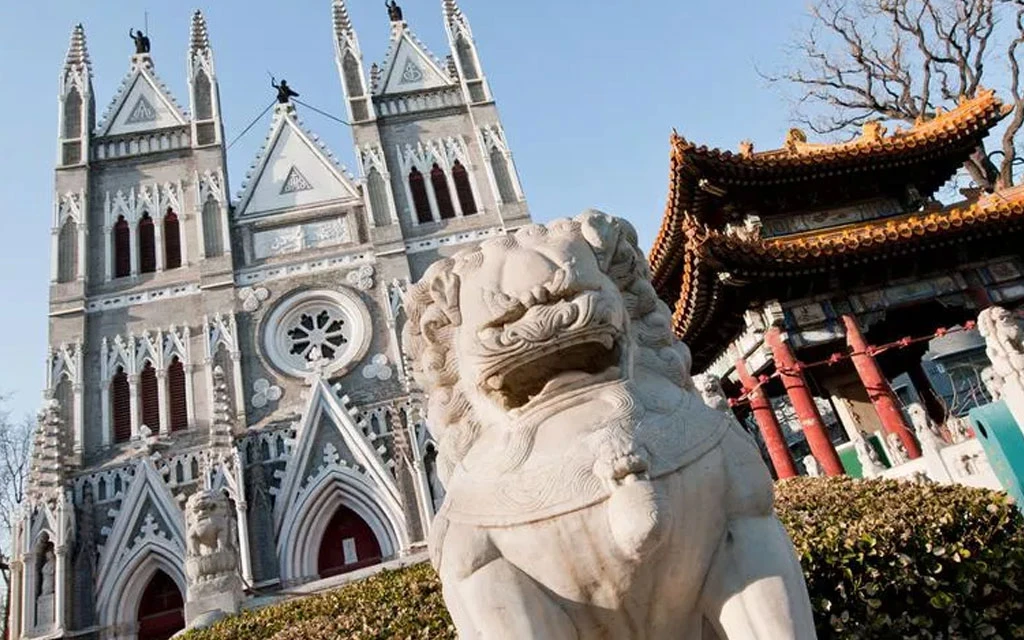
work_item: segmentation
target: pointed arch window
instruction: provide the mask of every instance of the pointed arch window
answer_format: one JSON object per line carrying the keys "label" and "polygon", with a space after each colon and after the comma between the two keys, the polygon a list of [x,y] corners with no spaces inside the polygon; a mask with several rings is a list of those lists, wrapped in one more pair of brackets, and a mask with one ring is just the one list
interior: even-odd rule
{"label": "pointed arch window", "polygon": [[170,425],[171,432],[187,429],[188,425],[188,411],[186,395],[186,374],[185,369],[181,361],[176,356],[168,367],[167,376],[167,395],[169,403]]}
{"label": "pointed arch window", "polygon": [[440,215],[442,219],[450,219],[455,217],[455,212],[446,175],[443,169],[436,162],[431,169],[431,181],[438,207]]}
{"label": "pointed arch window", "polygon": [[63,138],[68,139],[79,138],[82,134],[82,99],[77,89],[72,88],[68,93],[64,101],[64,123]]}
{"label": "pointed arch window", "polygon": [[418,222],[422,224],[433,221],[429,199],[426,188],[424,177],[417,168],[413,167],[409,174],[409,185]]}
{"label": "pointed arch window", "polygon": [[204,241],[205,257],[218,257],[224,254],[224,247],[221,223],[221,215],[219,203],[211,196],[203,206],[202,213],[202,218]]}
{"label": "pointed arch window", "polygon": [[455,160],[452,170],[452,173],[457,195],[463,215],[471,215],[477,213],[477,209],[468,173],[464,165],[459,160]]}
{"label": "pointed arch window", "polygon": [[139,260],[139,273],[151,273],[156,271],[156,256],[155,227],[153,219],[148,212],[145,212],[140,220],[138,224]]}
{"label": "pointed arch window", "polygon": [[213,118],[212,99],[211,83],[207,75],[203,70],[199,70],[195,77],[194,85],[195,115],[195,120],[208,120]]}
{"label": "pointed arch window", "polygon": [[[58,403],[60,414],[63,424],[65,434],[75,434],[75,423],[74,400],[73,384],[66,373],[60,375],[60,380],[54,390],[54,398]],[[70,436],[65,442],[66,450],[70,451],[72,449]]]}
{"label": "pointed arch window", "polygon": [[383,178],[378,170],[375,167],[370,169],[367,175],[367,185],[374,223],[376,227],[384,227],[391,224],[390,211],[386,185]]}
{"label": "pointed arch window", "polygon": [[351,51],[345,53],[343,64],[343,69],[346,87],[349,97],[352,98],[360,97],[364,95],[362,78],[359,72],[359,66]]}
{"label": "pointed arch window", "polygon": [[122,367],[119,367],[111,381],[111,410],[114,441],[120,443],[130,440],[131,436],[131,394],[127,375]]}
{"label": "pointed arch window", "polygon": [[58,238],[58,282],[65,283],[74,281],[77,277],[78,265],[78,224],[69,216],[61,226]]}
{"label": "pointed arch window", "polygon": [[457,53],[464,76],[466,80],[476,80],[479,76],[471,45],[466,39],[464,35],[460,34],[456,43]]}
{"label": "pointed arch window", "polygon": [[131,272],[131,235],[130,226],[124,216],[119,216],[113,228],[114,262],[114,269],[115,277],[120,278],[129,276]]}
{"label": "pointed arch window", "polygon": [[163,233],[165,264],[165,269],[173,269],[180,268],[182,263],[181,249],[180,228],[179,221],[177,216],[173,209],[168,208],[163,220]]}
{"label": "pointed arch window", "polygon": [[139,392],[141,404],[141,424],[150,428],[153,433],[159,432],[160,426],[159,387],[156,371],[151,362],[147,361],[141,373],[139,380],[140,387]]}
{"label": "pointed arch window", "polygon": [[517,202],[519,198],[517,196],[512,180],[508,161],[504,154],[496,146],[491,148],[490,157],[494,178],[497,185],[499,197],[502,203],[510,203]]}
{"label": "pointed arch window", "polygon": [[181,592],[174,580],[161,570],[157,570],[144,590],[141,597],[137,616],[138,638],[169,638],[185,627],[184,610],[184,600]]}

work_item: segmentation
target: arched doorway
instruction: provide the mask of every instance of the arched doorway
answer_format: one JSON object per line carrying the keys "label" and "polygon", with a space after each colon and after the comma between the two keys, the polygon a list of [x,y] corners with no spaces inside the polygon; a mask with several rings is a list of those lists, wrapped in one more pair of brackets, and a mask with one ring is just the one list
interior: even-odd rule
{"label": "arched doorway", "polygon": [[182,595],[175,581],[163,571],[158,570],[151,579],[144,592],[140,601],[138,613],[138,640],[166,640],[185,627]]}
{"label": "arched doorway", "polygon": [[352,510],[341,505],[328,524],[321,541],[318,558],[318,573],[321,578],[342,574],[361,568],[379,563],[382,558],[381,546],[370,526]]}

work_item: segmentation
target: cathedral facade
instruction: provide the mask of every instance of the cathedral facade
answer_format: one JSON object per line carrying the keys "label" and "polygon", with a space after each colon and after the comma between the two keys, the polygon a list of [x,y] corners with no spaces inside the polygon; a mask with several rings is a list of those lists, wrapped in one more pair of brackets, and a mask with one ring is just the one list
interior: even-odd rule
{"label": "cathedral facade", "polygon": [[159,79],[147,38],[139,32],[127,75],[105,113],[97,119],[84,29],[75,27],[59,83],[59,142],[53,213],[46,399],[35,441],[27,501],[13,535],[10,620],[13,638],[166,638],[184,626],[197,578],[191,556],[207,552],[202,531],[187,514],[198,494],[223,496],[229,506],[215,548],[230,547],[243,598],[266,595],[400,557],[422,547],[443,494],[434,470],[434,448],[402,353],[403,291],[435,261],[477,241],[529,223],[529,212],[469,23],[455,0],[441,2],[450,55],[438,61],[410,29],[396,3],[389,4],[390,44],[384,61],[367,68],[344,0],[333,0],[331,19],[338,68],[358,161],[357,176],[349,174],[302,123],[293,92],[280,89],[267,138],[237,196],[230,198],[217,72],[205,18],[194,13],[187,59],[189,96],[179,104]]}

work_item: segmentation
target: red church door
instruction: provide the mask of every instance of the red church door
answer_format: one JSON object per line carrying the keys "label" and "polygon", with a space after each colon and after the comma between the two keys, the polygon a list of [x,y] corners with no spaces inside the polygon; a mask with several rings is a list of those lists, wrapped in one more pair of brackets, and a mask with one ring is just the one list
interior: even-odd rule
{"label": "red church door", "polygon": [[144,591],[139,607],[138,616],[138,640],[166,640],[184,628],[183,597],[175,582],[163,571],[157,571]]}
{"label": "red church door", "polygon": [[382,558],[381,547],[373,531],[363,519],[349,508],[341,506],[332,518],[326,529],[321,542],[318,559],[318,573],[321,578],[337,575],[379,563]]}

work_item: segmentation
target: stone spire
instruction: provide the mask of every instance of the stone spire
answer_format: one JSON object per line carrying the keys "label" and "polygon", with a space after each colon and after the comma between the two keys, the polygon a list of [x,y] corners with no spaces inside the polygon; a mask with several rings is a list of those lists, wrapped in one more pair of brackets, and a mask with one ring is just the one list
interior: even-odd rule
{"label": "stone spire", "polygon": [[68,50],[66,56],[64,65],[65,71],[72,69],[79,71],[84,70],[91,76],[91,63],[87,49],[86,38],[83,25],[79,23],[73,29]]}
{"label": "stone spire", "polygon": [[55,502],[62,494],[66,475],[63,445],[63,421],[60,414],[60,406],[57,400],[49,399],[39,414],[33,447],[27,491],[27,497],[30,502]]}
{"label": "stone spire", "polygon": [[234,423],[230,399],[223,369],[218,366],[213,370],[214,397],[213,408],[213,419],[210,430],[210,449],[214,452],[230,451],[233,446],[233,433]]}
{"label": "stone spire", "polygon": [[442,0],[442,6],[445,23],[450,29],[463,31],[470,37],[471,33],[468,22],[456,0]]}
{"label": "stone spire", "polygon": [[333,0],[332,9],[334,32],[335,30],[336,41],[340,42],[346,38],[355,38],[355,32],[350,18],[345,0]]}
{"label": "stone spire", "polygon": [[209,37],[205,18],[200,10],[196,10],[193,14],[191,23],[190,46],[190,51],[192,55],[209,50],[210,46]]}

